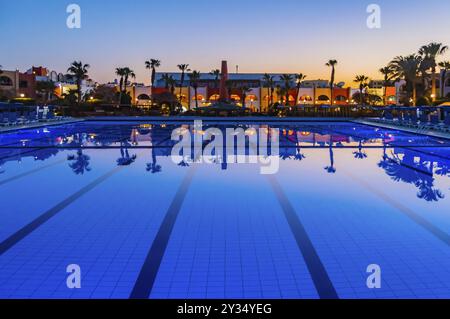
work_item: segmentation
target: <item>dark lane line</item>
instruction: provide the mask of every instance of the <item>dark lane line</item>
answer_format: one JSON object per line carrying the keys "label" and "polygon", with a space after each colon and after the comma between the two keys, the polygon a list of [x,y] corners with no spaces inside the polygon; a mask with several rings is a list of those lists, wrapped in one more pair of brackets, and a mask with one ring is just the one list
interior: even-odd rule
{"label": "dark lane line", "polygon": [[338,295],[309,237],[296,212],[275,177],[276,176],[268,175],[267,177],[282,209],[302,255],[310,274],[316,289],[321,299],[339,299]]}
{"label": "dark lane line", "polygon": [[66,161],[67,160],[63,159],[52,163],[48,164],[31,170],[17,175],[11,177],[0,181],[0,186],[4,185],[5,184],[16,180],[27,176],[45,169],[50,167],[55,166],[62,163]]}
{"label": "dark lane line", "polygon": [[347,170],[341,168],[341,172],[342,171],[355,182],[380,198],[398,211],[402,213],[413,221],[420,226],[429,232],[437,238],[446,244],[450,246],[450,235],[444,231],[437,227],[427,220],[412,210],[396,200],[391,197],[382,191],[373,186],[369,183],[353,174]]}
{"label": "dark lane line", "polygon": [[11,248],[39,227],[61,211],[68,206],[77,200],[82,196],[90,191],[110,177],[125,167],[115,167],[114,169],[103,175],[92,182],[56,205],[44,213],[22,228],[0,243],[0,256]]}
{"label": "dark lane line", "polygon": [[173,229],[184,200],[193,178],[196,168],[192,166],[187,173],[178,189],[172,202],[166,213],[164,220],[163,220],[150,248],[130,296],[130,299],[148,299],[152,291],[155,280],[159,269]]}

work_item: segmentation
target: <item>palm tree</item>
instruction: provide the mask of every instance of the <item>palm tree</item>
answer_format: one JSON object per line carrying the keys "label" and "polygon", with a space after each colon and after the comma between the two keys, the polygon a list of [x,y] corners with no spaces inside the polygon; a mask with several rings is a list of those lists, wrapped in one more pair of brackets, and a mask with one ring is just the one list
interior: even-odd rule
{"label": "palm tree", "polygon": [[3,72],[2,69],[2,65],[0,65],[0,74],[4,73]]}
{"label": "palm tree", "polygon": [[82,95],[81,89],[82,81],[88,78],[88,70],[90,66],[89,64],[84,64],[80,61],[74,61],[70,66],[67,71],[71,77],[75,79],[77,88],[77,96],[78,104],[80,104],[81,103]]}
{"label": "palm tree", "polygon": [[302,83],[306,78],[306,77],[307,76],[302,73],[298,73],[300,74],[295,74],[296,86],[297,90],[296,95],[296,104],[299,104],[299,94]]}
{"label": "palm tree", "polygon": [[167,73],[164,73],[162,76],[162,80],[163,80],[165,84],[165,88],[168,89],[169,89],[170,81],[171,76]]}
{"label": "palm tree", "polygon": [[443,69],[441,83],[440,87],[441,93],[440,95],[442,99],[443,97],[444,99],[444,92],[446,76],[449,69],[450,71],[450,61],[444,61],[437,64]]}
{"label": "palm tree", "polygon": [[215,88],[218,88],[219,86],[219,79],[221,71],[219,69],[216,69],[212,70],[209,74],[213,76],[214,76],[215,86]]}
{"label": "palm tree", "polygon": [[235,83],[231,80],[227,80],[225,84],[226,87],[228,92],[228,95],[231,99],[232,91],[235,87]]}
{"label": "palm tree", "polygon": [[335,77],[335,68],[339,61],[332,59],[326,63],[326,66],[331,67],[330,87],[331,95],[331,102],[333,105],[333,93]]}
{"label": "palm tree", "polygon": [[391,77],[392,71],[389,67],[390,66],[385,66],[387,67],[380,68],[379,71],[384,76],[383,83],[383,89],[384,87],[383,96],[383,101],[384,105],[387,105],[387,86],[389,85]]}
{"label": "palm tree", "polygon": [[250,88],[246,86],[242,86],[241,88],[242,102],[242,106],[244,110],[246,107],[246,102],[247,94],[252,91],[251,90]]}
{"label": "palm tree", "polygon": [[437,65],[436,58],[441,55],[442,55],[448,50],[448,46],[445,46],[441,43],[433,42],[420,48],[419,53],[424,60],[428,61],[429,68],[431,68],[432,76],[432,89],[431,96],[433,101],[437,100],[436,99],[436,69]]}
{"label": "palm tree", "polygon": [[170,89],[171,94],[174,95],[175,91],[176,81],[173,77],[174,76],[170,75],[167,81],[168,86]]}
{"label": "palm tree", "polygon": [[127,92],[127,86],[129,77],[133,78],[137,77],[136,76],[133,70],[132,71],[129,67],[125,67],[123,68],[124,78],[123,84],[124,90],[125,95]]}
{"label": "palm tree", "polygon": [[177,66],[181,72],[181,80],[179,94],[180,100],[180,104],[182,101],[182,88],[184,83],[185,75],[186,72],[190,72],[189,65],[190,64],[179,64]]}
{"label": "palm tree", "polygon": [[124,68],[116,68],[116,70],[115,74],[118,76],[120,76],[119,87],[119,105],[121,104],[122,98],[123,87],[124,77]]}
{"label": "palm tree", "polygon": [[364,101],[363,100],[363,90],[366,85],[366,81],[367,82],[369,78],[367,76],[363,75],[357,75],[354,80],[355,83],[359,83],[360,103],[361,107],[362,106]]}
{"label": "palm tree", "polygon": [[36,91],[44,95],[44,102],[47,103],[50,99],[53,92],[55,91],[56,87],[53,81],[49,80],[51,81],[38,81],[36,84]]}
{"label": "palm tree", "polygon": [[288,74],[282,74],[280,78],[284,83],[284,90],[286,101],[285,105],[288,106],[289,104],[289,91],[291,88],[291,83],[293,80],[293,79],[292,75]]}
{"label": "palm tree", "polygon": [[194,70],[192,73],[188,74],[188,76],[190,80],[190,84],[193,88],[194,89],[195,101],[195,105],[197,109],[198,107],[198,96],[197,92],[200,78],[201,75],[199,71]]}
{"label": "palm tree", "polygon": [[265,85],[269,90],[269,106],[273,104],[273,95],[275,87],[275,84],[274,77],[267,73],[266,72],[263,76],[264,87]]}
{"label": "palm tree", "polygon": [[389,67],[392,71],[392,78],[399,80],[404,79],[407,84],[408,101],[411,99],[411,90],[412,92],[412,101],[414,106],[416,105],[417,95],[417,86],[420,68],[422,62],[422,58],[415,54],[404,57],[405,56],[397,56],[394,60],[390,62]]}
{"label": "palm tree", "polygon": [[156,68],[161,66],[161,61],[157,59],[150,59],[149,61],[145,61],[145,65],[146,69],[151,69],[151,85],[153,88],[155,80],[156,76]]}

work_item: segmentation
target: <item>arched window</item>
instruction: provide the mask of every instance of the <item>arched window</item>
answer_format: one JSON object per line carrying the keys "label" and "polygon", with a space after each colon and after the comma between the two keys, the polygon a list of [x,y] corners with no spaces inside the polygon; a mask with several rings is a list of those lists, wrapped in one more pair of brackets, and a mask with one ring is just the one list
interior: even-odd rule
{"label": "arched window", "polygon": [[146,94],[141,94],[136,98],[139,100],[150,100],[150,96]]}
{"label": "arched window", "polygon": [[215,94],[211,95],[209,99],[211,101],[209,102],[214,102],[218,100],[219,100],[220,96],[219,94]]}
{"label": "arched window", "polygon": [[344,102],[348,99],[346,97],[342,95],[337,95],[339,96],[336,96],[335,100],[339,102]]}
{"label": "arched window", "polygon": [[312,101],[312,97],[308,95],[304,95],[300,97],[300,101],[303,102],[308,102]]}
{"label": "arched window", "polygon": [[387,98],[388,102],[393,103],[397,102],[396,101],[396,96],[390,96]]}
{"label": "arched window", "polygon": [[331,99],[327,96],[325,95],[321,95],[318,97],[318,101],[328,101]]}
{"label": "arched window", "polygon": [[241,99],[239,95],[233,94],[229,97],[233,100],[236,101],[240,101]]}
{"label": "arched window", "polygon": [[253,102],[258,100],[257,96],[253,94],[248,95],[246,97],[246,101],[248,101]]}
{"label": "arched window", "polygon": [[3,86],[13,86],[13,82],[12,81],[9,77],[5,76],[0,76],[0,85]]}

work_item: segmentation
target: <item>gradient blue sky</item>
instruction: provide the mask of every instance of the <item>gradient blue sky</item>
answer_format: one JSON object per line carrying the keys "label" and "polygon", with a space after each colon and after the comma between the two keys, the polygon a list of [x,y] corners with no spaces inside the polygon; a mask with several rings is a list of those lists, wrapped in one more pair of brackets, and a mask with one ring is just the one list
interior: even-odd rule
{"label": "gradient blue sky", "polygon": [[[310,78],[329,78],[329,69],[323,65],[330,58],[338,59],[337,79],[349,83],[356,74],[364,73],[372,77],[379,77],[377,70],[395,56],[412,53],[422,45],[434,41],[443,42],[450,45],[450,1],[446,0],[340,0],[258,0],[131,0],[125,1],[107,0],[0,0],[0,31],[2,46],[0,53],[0,64],[6,69],[26,70],[32,65],[42,65],[59,72],[65,72],[69,63],[75,59],[91,64],[90,74],[93,79],[100,82],[114,80],[114,67],[129,66],[136,71],[138,81],[148,83],[149,73],[144,67],[144,60],[158,57],[162,62],[161,71],[174,71],[178,63],[189,63],[192,68],[205,72],[219,67],[221,59],[228,59],[231,71],[237,63],[241,72],[303,72]],[[376,30],[366,28],[366,6],[371,3],[380,4],[382,11],[382,29]],[[80,4],[82,11],[82,28],[77,30],[66,28],[66,6],[71,3]],[[444,59],[450,59],[448,53]]]}

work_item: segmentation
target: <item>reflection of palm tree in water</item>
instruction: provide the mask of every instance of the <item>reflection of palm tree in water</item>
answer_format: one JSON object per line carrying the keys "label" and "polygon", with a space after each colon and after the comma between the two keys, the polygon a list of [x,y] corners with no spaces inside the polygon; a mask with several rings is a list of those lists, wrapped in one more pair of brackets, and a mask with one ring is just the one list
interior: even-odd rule
{"label": "reflection of palm tree in water", "polygon": [[328,173],[333,174],[336,172],[336,168],[334,166],[334,159],[333,146],[332,135],[330,135],[329,145],[329,149],[330,165],[324,168]]}
{"label": "reflection of palm tree in water", "polygon": [[[433,175],[434,161],[423,159],[420,154],[411,151],[406,149],[401,149],[404,153],[403,158],[393,152],[391,152],[392,157],[390,157],[384,152],[382,161],[377,165],[382,168],[391,179],[397,182],[402,182],[413,185],[418,188],[417,197],[428,201],[437,201],[445,197],[440,190],[434,188],[434,180]],[[415,162],[414,157],[420,157],[419,162]]]}
{"label": "reflection of palm tree in water", "polygon": [[124,142],[121,142],[120,145],[120,151],[121,157],[117,159],[117,165],[122,166],[126,166],[132,164],[136,159],[136,154],[130,156],[128,149],[129,144],[130,145],[128,141]]}
{"label": "reflection of palm tree in water", "polygon": [[306,157],[301,151],[299,136],[300,133],[298,132],[296,132],[296,140],[297,144],[296,153],[294,157],[294,159],[300,161],[306,158]]}
{"label": "reflection of palm tree in water", "polygon": [[151,155],[152,161],[151,163],[147,163],[146,170],[147,171],[152,173],[153,174],[158,173],[162,171],[162,167],[158,164],[157,163],[157,159],[156,155],[155,150],[154,148],[151,148]]}
{"label": "reflection of palm tree in water", "polygon": [[363,159],[367,158],[367,154],[362,150],[362,140],[359,141],[358,151],[353,152],[354,158],[359,159]]}
{"label": "reflection of palm tree in water", "polygon": [[83,154],[81,149],[79,149],[76,155],[68,155],[68,160],[73,162],[69,164],[69,166],[73,171],[74,173],[78,175],[82,175],[86,172],[92,171],[91,170],[90,166],[89,168],[90,162],[89,164],[90,157],[87,155]]}

